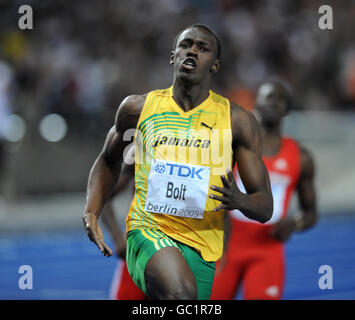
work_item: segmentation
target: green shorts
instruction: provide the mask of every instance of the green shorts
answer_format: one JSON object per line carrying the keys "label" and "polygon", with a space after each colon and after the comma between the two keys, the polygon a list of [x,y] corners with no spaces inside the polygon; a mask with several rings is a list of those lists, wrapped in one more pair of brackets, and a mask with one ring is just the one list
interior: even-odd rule
{"label": "green shorts", "polygon": [[127,243],[126,262],[129,273],[136,285],[148,296],[147,294],[145,278],[145,269],[148,262],[153,255],[162,248],[173,246],[177,248],[181,251],[194,275],[196,282],[199,300],[209,300],[212,288],[215,270],[215,262],[208,262],[202,259],[201,255],[196,250],[189,246],[173,239],[160,231],[149,229],[136,229],[128,232],[127,237]]}

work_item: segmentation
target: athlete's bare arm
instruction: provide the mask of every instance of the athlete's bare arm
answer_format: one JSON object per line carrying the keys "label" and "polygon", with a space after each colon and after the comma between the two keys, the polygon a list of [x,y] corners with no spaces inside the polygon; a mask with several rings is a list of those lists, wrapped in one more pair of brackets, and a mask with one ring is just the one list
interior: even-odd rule
{"label": "athlete's bare arm", "polygon": [[122,259],[125,259],[126,247],[126,240],[124,232],[122,230],[124,229],[116,218],[112,204],[112,199],[125,189],[134,176],[134,165],[129,165],[125,162],[123,162],[121,170],[119,180],[115,187],[113,192],[108,202],[104,206],[101,212],[101,220],[104,226],[108,231],[114,243],[116,255]]}
{"label": "athlete's bare arm", "polygon": [[219,188],[211,185],[212,190],[222,193],[222,196],[210,195],[210,197],[221,201],[221,205],[214,209],[215,211],[223,209],[228,210],[238,209],[247,217],[258,221],[264,223],[271,218],[273,210],[273,201],[268,173],[262,159],[262,145],[260,128],[254,116],[249,112],[234,104],[231,104],[231,120],[233,139],[233,150],[239,173],[246,190],[247,194],[242,193],[237,186],[234,178],[232,172],[227,172],[227,177],[221,176],[224,188]]}
{"label": "athlete's bare arm", "polygon": [[297,231],[302,231],[307,229],[313,226],[316,222],[318,218],[317,208],[316,203],[316,192],[314,184],[315,169],[314,162],[310,153],[305,149],[301,147],[301,176],[297,188],[297,192],[302,216],[301,220],[297,221],[297,225],[296,227]]}
{"label": "athlete's bare arm", "polygon": [[136,128],[139,116],[144,104],[145,96],[136,95],[127,97],[120,105],[116,114],[115,123],[108,133],[103,148],[90,171],[87,188],[87,192],[86,207],[83,216],[83,220],[85,228],[90,240],[94,242],[105,256],[112,256],[112,251],[104,241],[102,232],[97,222],[104,204],[109,198],[119,178],[123,159],[123,151],[132,141],[124,141],[123,136],[125,131],[129,129]]}
{"label": "athlete's bare arm", "polygon": [[293,232],[306,230],[311,227],[316,223],[318,216],[316,204],[316,193],[314,185],[315,166],[311,155],[308,150],[301,148],[301,172],[297,187],[297,192],[301,213],[300,217],[295,219],[291,217],[285,219],[281,219],[278,223],[276,223],[273,229],[273,236],[278,240],[284,242],[289,239]]}

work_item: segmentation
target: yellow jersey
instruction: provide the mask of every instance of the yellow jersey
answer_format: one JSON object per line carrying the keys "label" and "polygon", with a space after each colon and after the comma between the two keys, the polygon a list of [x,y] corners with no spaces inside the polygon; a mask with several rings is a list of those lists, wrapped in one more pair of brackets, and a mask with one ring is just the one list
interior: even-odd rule
{"label": "yellow jersey", "polygon": [[232,169],[232,137],[229,100],[209,90],[209,97],[198,106],[186,112],[181,109],[174,100],[172,94],[172,87],[166,89],[152,91],[148,93],[137,124],[135,139],[135,194],[126,220],[127,232],[134,229],[144,229],[159,230],[174,239],[190,246],[197,250],[205,261],[216,261],[221,257],[223,250],[223,220],[224,210],[212,212],[222,202],[209,198],[209,194],[213,193],[209,186],[213,185],[223,187],[220,175],[226,174],[227,169]]}

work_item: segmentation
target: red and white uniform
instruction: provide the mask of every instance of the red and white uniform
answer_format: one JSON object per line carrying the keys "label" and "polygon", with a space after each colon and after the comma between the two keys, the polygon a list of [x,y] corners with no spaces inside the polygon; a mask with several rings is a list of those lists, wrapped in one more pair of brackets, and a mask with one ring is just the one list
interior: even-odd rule
{"label": "red and white uniform", "polygon": [[[277,155],[270,157],[263,156],[264,162],[269,173],[274,202],[274,209],[272,218],[265,224],[246,218],[239,210],[231,211],[231,231],[226,258],[226,264],[222,271],[218,274],[218,262],[211,298],[215,299],[232,300],[235,296],[238,287],[243,283],[243,299],[281,299],[284,285],[284,245],[272,237],[271,232],[274,224],[280,220],[286,217],[292,193],[297,185],[300,173],[300,151],[297,142],[289,138],[282,138],[281,146]],[[246,192],[235,167],[234,175],[241,191]]]}

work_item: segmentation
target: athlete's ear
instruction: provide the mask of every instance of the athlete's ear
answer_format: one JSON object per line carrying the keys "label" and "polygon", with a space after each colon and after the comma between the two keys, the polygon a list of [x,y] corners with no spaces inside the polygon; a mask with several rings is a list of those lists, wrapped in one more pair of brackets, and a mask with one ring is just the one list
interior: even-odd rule
{"label": "athlete's ear", "polygon": [[171,51],[170,61],[169,62],[170,64],[174,64],[175,59],[174,52],[175,51]]}
{"label": "athlete's ear", "polygon": [[221,62],[218,58],[213,64],[210,70],[210,72],[214,73],[218,72],[219,68],[220,68]]}

